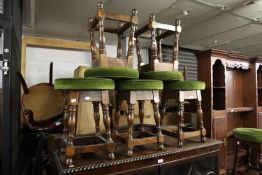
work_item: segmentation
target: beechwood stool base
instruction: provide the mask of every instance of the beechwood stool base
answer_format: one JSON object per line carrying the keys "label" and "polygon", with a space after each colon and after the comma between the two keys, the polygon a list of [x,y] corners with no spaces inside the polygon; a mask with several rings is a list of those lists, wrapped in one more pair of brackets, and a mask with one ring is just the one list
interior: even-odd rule
{"label": "beechwood stool base", "polygon": [[[163,85],[162,81],[156,80],[143,80],[124,80],[117,83],[116,90],[117,88],[116,96],[117,102],[115,120],[116,125],[114,134],[113,138],[122,143],[126,145],[128,149],[127,155],[132,157],[133,153],[133,148],[136,146],[157,143],[158,145],[158,149],[163,149],[164,147],[163,142],[164,144],[164,135],[162,135],[160,122],[159,105],[159,88],[162,89]],[[143,121],[144,117],[144,101],[148,100],[152,102],[154,113],[154,118],[156,123],[153,127],[156,129],[156,133],[149,132],[145,129]],[[121,103],[126,99],[128,106],[128,113],[127,117],[128,131],[124,133],[119,131],[119,125],[120,109]],[[140,124],[139,130],[134,131],[134,125],[133,121],[134,117],[134,107],[136,100],[139,105],[139,112]],[[151,84],[153,86],[147,86]]]}
{"label": "beechwood stool base", "polygon": [[[165,82],[164,89],[162,92],[162,96],[161,99],[165,99],[166,100],[162,100],[162,105],[165,106],[165,102],[169,99],[176,99],[178,104],[178,120],[177,131],[172,131],[164,129],[162,130],[164,134],[172,136],[177,138],[178,140],[178,147],[182,147],[185,139],[191,138],[194,137],[200,137],[200,142],[205,142],[206,138],[206,129],[204,128],[203,119],[203,114],[201,104],[202,99],[201,96],[201,90],[205,89],[205,85],[203,82],[197,81],[171,81],[169,82]],[[195,104],[197,109],[196,113],[197,115],[198,125],[196,129],[193,129],[185,127],[184,118],[184,104],[186,100],[188,100]],[[161,110],[165,111],[165,108]],[[162,115],[163,117],[164,115],[164,111]]]}
{"label": "beechwood stool base", "polygon": [[[55,80],[55,88],[59,90],[64,90],[65,94],[64,123],[63,134],[60,147],[60,157],[63,162],[70,167],[74,166],[73,163],[73,156],[82,153],[86,153],[102,151],[107,151],[109,159],[114,159],[114,155],[115,145],[111,137],[110,124],[111,120],[109,114],[109,90],[114,90],[115,85],[113,80],[109,79],[99,78],[64,78]],[[96,129],[96,134],[88,136],[83,136],[79,135],[75,137],[77,119],[77,115],[78,103],[82,102],[93,102],[94,118]],[[102,106],[103,116],[103,120],[105,127],[105,136],[103,137],[100,132],[99,122],[100,118],[99,109],[99,104],[103,105]],[[87,125],[88,128],[88,122]]]}

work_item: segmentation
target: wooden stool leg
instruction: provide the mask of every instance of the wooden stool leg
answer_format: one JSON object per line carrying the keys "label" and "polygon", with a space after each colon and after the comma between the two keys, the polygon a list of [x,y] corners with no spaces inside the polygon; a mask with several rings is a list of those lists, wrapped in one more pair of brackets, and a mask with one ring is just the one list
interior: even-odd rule
{"label": "wooden stool leg", "polygon": [[158,141],[158,145],[159,149],[163,149],[164,147],[162,140],[160,143],[160,137],[162,137],[162,133],[161,129],[160,120],[159,105],[159,103],[154,101],[152,101],[154,114],[154,118],[156,123],[157,133]]}
{"label": "wooden stool leg", "polygon": [[262,175],[262,153],[260,153],[259,156],[259,175]]}
{"label": "wooden stool leg", "polygon": [[160,107],[160,115],[161,119],[160,121],[161,129],[163,127],[163,123],[164,117],[166,113],[166,101],[162,100]]}
{"label": "wooden stool leg", "polygon": [[101,135],[100,130],[100,124],[99,126],[100,122],[100,118],[99,107],[99,102],[93,102],[93,108],[94,114],[94,118],[96,130],[96,136],[100,136]]}
{"label": "wooden stool leg", "polygon": [[184,100],[183,93],[179,92],[180,96],[179,94],[178,110],[179,123],[178,124],[178,146],[180,149],[183,145],[184,137],[183,131],[184,121]]}
{"label": "wooden stool leg", "polygon": [[252,150],[251,146],[247,146],[247,160],[248,164],[247,167],[246,172],[249,173],[249,170],[252,165],[251,162],[251,148]]}
{"label": "wooden stool leg", "polygon": [[117,101],[116,104],[116,112],[114,120],[113,124],[114,122],[114,134],[118,134],[119,126],[120,115],[121,105],[121,101]]}
{"label": "wooden stool leg", "polygon": [[68,107],[67,103],[64,107],[63,122],[63,133],[62,138],[60,144],[60,158],[63,163],[65,160],[65,149],[68,137],[68,120],[69,116],[68,111]]}
{"label": "wooden stool leg", "polygon": [[240,144],[239,140],[236,140],[236,141],[235,156],[233,168],[233,173],[231,174],[236,175],[237,175],[237,170],[238,158],[237,153],[238,155],[239,145]]}
{"label": "wooden stool leg", "polygon": [[139,102],[138,100],[139,107],[139,111],[140,125],[140,129],[143,133],[144,131],[144,102],[146,101],[141,100]]}
{"label": "wooden stool leg", "polygon": [[64,109],[63,122],[63,139],[67,139],[68,133],[68,120],[69,116],[68,105],[65,105]]}
{"label": "wooden stool leg", "polygon": [[[110,124],[109,108],[108,104],[102,104],[103,118],[105,128],[106,132],[106,142],[109,146],[112,142],[113,144],[113,141],[111,137]],[[114,156],[113,149],[108,150],[109,152],[109,157],[110,159],[114,159]]]}
{"label": "wooden stool leg", "polygon": [[[68,126],[68,132],[69,130],[68,134],[67,147],[72,147],[74,146],[73,142],[74,134],[75,136],[76,124],[77,107],[77,105],[73,106],[74,105],[69,105],[71,106],[68,106],[69,113]],[[74,155],[69,155],[71,156],[67,156],[66,160],[66,164],[69,166],[72,166],[73,162],[72,161],[72,156]]]}
{"label": "wooden stool leg", "polygon": [[[128,124],[128,143],[131,140],[133,140],[133,127],[134,111],[134,104],[133,104],[129,102],[128,105],[128,116],[127,120]],[[130,156],[134,155],[133,154],[133,145],[132,147],[128,145],[128,151],[127,155]]]}
{"label": "wooden stool leg", "polygon": [[197,114],[199,123],[200,135],[201,133],[200,138],[200,139],[202,143],[206,141],[206,131],[204,127],[203,119],[203,115],[201,103],[201,92],[199,91],[196,93],[198,94],[197,97]]}

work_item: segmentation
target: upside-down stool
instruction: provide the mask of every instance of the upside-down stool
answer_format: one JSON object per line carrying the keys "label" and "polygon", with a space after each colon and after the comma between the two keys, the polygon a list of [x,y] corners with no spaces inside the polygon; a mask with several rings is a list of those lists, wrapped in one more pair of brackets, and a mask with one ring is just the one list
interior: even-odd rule
{"label": "upside-down stool", "polygon": [[[166,24],[159,23],[155,21],[155,15],[151,14],[149,18],[149,23],[135,32],[136,37],[138,62],[139,62],[140,77],[144,79],[149,79],[162,80],[164,83],[164,88],[162,92],[161,99],[161,124],[165,114],[166,102],[170,99],[175,99],[178,103],[178,118],[179,116],[178,128],[176,132],[172,132],[166,131],[165,134],[171,135],[177,137],[178,141],[178,146],[182,147],[184,139],[196,136],[200,136],[202,142],[204,142],[206,133],[203,123],[201,103],[201,95],[200,90],[204,90],[205,86],[204,82],[196,81],[183,81],[183,74],[178,71],[178,56],[179,48],[178,46],[179,36],[182,29],[180,24],[180,20],[176,20],[175,24],[174,26]],[[184,100],[195,100],[197,107],[197,114],[199,121],[198,128],[196,131],[192,131],[185,133],[183,132],[184,122]],[[149,60],[149,64],[143,65],[140,50],[140,46],[138,37],[142,35],[149,30],[151,31],[151,51]],[[167,37],[173,35],[174,35],[173,55],[170,63],[163,62],[161,44],[162,40]]]}

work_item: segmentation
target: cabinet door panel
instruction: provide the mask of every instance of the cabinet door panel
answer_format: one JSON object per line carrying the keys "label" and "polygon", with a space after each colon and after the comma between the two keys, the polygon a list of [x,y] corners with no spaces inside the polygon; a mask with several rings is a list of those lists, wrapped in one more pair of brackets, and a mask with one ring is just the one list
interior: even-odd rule
{"label": "cabinet door panel", "polygon": [[161,165],[161,171],[160,175],[175,175],[202,174],[217,174],[217,156],[213,156],[209,157],[203,158],[198,158],[194,160],[188,161],[190,160],[185,161],[185,163],[179,164],[176,163],[178,162],[170,162],[163,165]]}
{"label": "cabinet door panel", "polygon": [[262,112],[259,112],[258,115],[258,128],[262,128]]}
{"label": "cabinet door panel", "polygon": [[[227,122],[226,117],[222,118],[219,118],[213,119],[213,136],[215,139],[223,141],[224,143],[226,142],[227,132]],[[226,169],[226,145],[224,144],[222,144],[220,148],[220,152],[218,157],[219,159],[219,167],[220,171],[222,171]]]}
{"label": "cabinet door panel", "polygon": [[151,167],[147,167],[139,168],[127,171],[119,173],[116,174],[118,175],[143,175],[141,174],[146,175],[158,175],[159,167],[155,166],[149,166]]}

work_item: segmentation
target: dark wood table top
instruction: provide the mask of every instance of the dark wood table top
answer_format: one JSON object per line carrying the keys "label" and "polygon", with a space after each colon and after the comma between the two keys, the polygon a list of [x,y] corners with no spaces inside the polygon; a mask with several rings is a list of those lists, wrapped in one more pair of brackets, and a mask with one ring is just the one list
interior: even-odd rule
{"label": "dark wood table top", "polygon": [[115,160],[109,160],[104,152],[82,154],[77,156],[73,159],[74,167],[68,167],[60,161],[57,154],[55,153],[52,154],[52,160],[55,167],[60,174],[81,174],[88,171],[88,174],[104,174],[105,169],[109,174],[111,173],[125,171],[131,168],[135,169],[140,167],[151,166],[162,163],[175,162],[181,163],[199,159],[212,155],[216,155],[220,151],[220,147],[221,141],[211,139],[207,139],[206,143],[200,143],[199,138],[194,138],[186,140],[184,146],[181,148],[177,148],[176,139],[168,136],[166,136],[165,139],[164,150],[157,150],[157,144],[152,144],[134,147],[134,154],[131,158],[126,156],[127,150],[123,145],[118,144],[116,147],[115,156]]}

